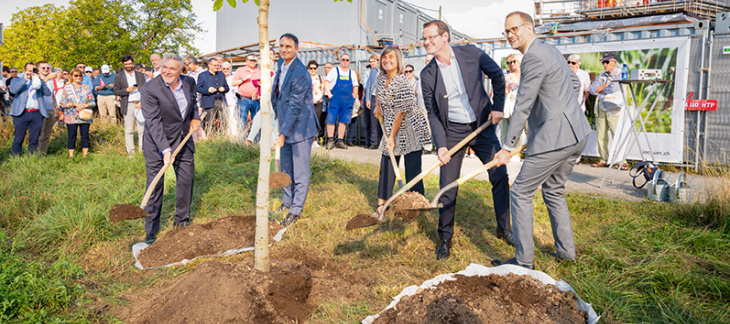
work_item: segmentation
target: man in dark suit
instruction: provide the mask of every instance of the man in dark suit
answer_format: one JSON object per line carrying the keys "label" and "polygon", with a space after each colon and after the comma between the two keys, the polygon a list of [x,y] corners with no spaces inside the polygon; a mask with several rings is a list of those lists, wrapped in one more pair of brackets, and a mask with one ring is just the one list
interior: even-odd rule
{"label": "man in dark suit", "polygon": [[556,252],[553,256],[565,260],[575,260],[576,254],[569,211],[563,195],[564,186],[578,158],[585,147],[590,128],[578,101],[578,93],[581,89],[581,82],[565,62],[564,56],[553,46],[541,42],[535,37],[533,20],[527,13],[513,12],[507,15],[504,33],[512,47],[524,54],[521,66],[521,81],[503,149],[497,155],[500,165],[508,162],[511,151],[515,149],[526,122],[529,126],[526,158],[520,172],[514,182],[511,190],[512,214],[516,250],[514,258],[504,262],[497,260],[492,261],[493,265],[514,264],[534,269],[533,212],[532,200],[538,188],[542,187],[542,195],[550,217]]}
{"label": "man in dark suit", "polygon": [[[141,89],[141,109],[146,122],[143,145],[147,175],[147,187],[164,165],[173,165],[177,179],[176,186],[177,199],[174,226],[187,226],[190,222],[190,211],[193,189],[194,167],[194,155],[195,149],[193,139],[189,138],[175,158],[171,158],[172,151],[177,148],[188,133],[196,131],[200,128],[200,120],[196,101],[195,82],[193,78],[181,74],[183,61],[178,54],[164,54],[160,76],[152,79]],[[159,181],[150,198],[145,210],[150,215],[146,219],[146,242],[154,241],[159,230],[164,178]]]}
{"label": "man in dark suit", "polygon": [[130,55],[124,55],[122,58],[122,63],[124,67],[124,72],[115,75],[113,93],[121,99],[120,111],[124,121],[125,144],[128,155],[133,156],[135,147],[134,142],[134,127],[136,122],[140,152],[142,150],[143,144],[144,124],[135,118],[135,111],[140,108],[140,93],[139,89],[146,83],[146,78],[144,74],[134,70],[134,58]]}
{"label": "man in dark suit", "polygon": [[[503,117],[504,94],[505,82],[501,68],[484,52],[472,45],[453,47],[449,45],[450,35],[449,27],[443,21],[435,20],[424,24],[422,41],[427,52],[435,57],[421,72],[422,92],[434,141],[438,149],[438,157],[442,165],[440,173],[440,184],[441,188],[459,178],[466,147],[461,149],[449,157],[446,152],[487,121],[492,124],[468,144],[483,163],[488,163],[501,148],[495,132],[495,125]],[[509,218],[509,187],[506,166],[501,166],[488,171],[491,184],[497,225],[497,236],[511,244],[511,230]],[[447,258],[450,253],[458,188],[445,192],[438,202],[444,205],[439,211],[440,215],[438,233],[442,242],[436,251],[437,259]],[[484,74],[490,78],[494,92],[494,105],[483,87]]]}
{"label": "man in dark suit", "polygon": [[301,215],[306,199],[311,178],[310,166],[311,148],[317,132],[317,118],[314,111],[312,90],[312,79],[303,63],[297,58],[298,48],[298,39],[295,35],[286,33],[280,37],[279,53],[281,58],[273,83],[274,89],[271,96],[271,102],[278,119],[279,135],[274,144],[281,148],[281,166],[283,171],[291,177],[291,183],[284,188],[282,207],[289,208],[289,212],[280,225],[287,226],[293,224]]}
{"label": "man in dark suit", "polygon": [[219,127],[216,124],[216,120],[220,119],[220,125],[227,126],[226,110],[227,106],[225,99],[225,95],[229,90],[225,75],[219,69],[222,63],[214,58],[210,58],[207,65],[208,70],[199,74],[197,81],[197,92],[201,94],[201,107],[209,112],[204,120],[204,129],[208,136],[212,136],[220,131]]}

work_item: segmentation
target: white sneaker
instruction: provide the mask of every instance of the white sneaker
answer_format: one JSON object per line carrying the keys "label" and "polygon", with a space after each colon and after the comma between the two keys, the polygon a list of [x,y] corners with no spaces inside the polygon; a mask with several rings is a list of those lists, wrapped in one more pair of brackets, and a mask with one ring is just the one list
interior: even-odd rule
{"label": "white sneaker", "polygon": [[318,142],[316,141],[314,141],[312,147],[315,148],[319,148],[320,146]]}

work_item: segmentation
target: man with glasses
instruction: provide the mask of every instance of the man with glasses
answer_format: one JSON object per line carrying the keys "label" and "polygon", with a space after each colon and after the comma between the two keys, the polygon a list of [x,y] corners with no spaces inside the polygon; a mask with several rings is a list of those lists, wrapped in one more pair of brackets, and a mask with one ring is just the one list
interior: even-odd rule
{"label": "man with glasses", "polygon": [[41,78],[37,75],[38,70],[33,62],[29,62],[25,64],[24,73],[13,79],[9,87],[10,92],[16,96],[9,114],[13,118],[13,122],[15,129],[13,142],[11,148],[11,154],[18,157],[21,153],[22,145],[27,130],[28,136],[28,154],[34,154],[38,146],[39,138],[43,124],[43,118],[48,118],[48,102],[45,97],[52,97],[52,92]]}
{"label": "man with glasses", "polygon": [[[441,166],[440,175],[440,187],[442,188],[459,178],[462,164],[466,148],[462,148],[450,156],[446,153],[484,123],[491,123],[486,129],[468,143],[467,147],[471,147],[483,163],[488,163],[501,148],[495,132],[495,126],[503,116],[505,82],[501,68],[483,51],[472,45],[462,46],[451,46],[449,26],[441,20],[434,20],[424,24],[423,35],[423,44],[428,54],[434,55],[434,59],[421,71],[421,82],[424,102]],[[497,222],[497,237],[505,240],[508,244],[512,244],[509,214],[509,182],[506,165],[487,170],[492,187],[494,210]],[[458,188],[445,192],[439,200],[441,204],[438,231],[441,243],[436,252],[437,259],[449,258],[452,237],[454,232],[454,218]],[[491,81],[493,92],[493,104],[484,88],[485,74]]]}
{"label": "man with glasses", "polygon": [[533,18],[523,12],[511,12],[506,18],[504,34],[512,47],[523,54],[521,65],[521,81],[503,149],[496,156],[499,166],[509,162],[511,151],[518,149],[517,144],[526,122],[529,124],[526,157],[523,165],[512,186],[511,193],[511,206],[514,229],[515,257],[507,261],[493,260],[494,265],[509,264],[518,265],[528,268],[534,268],[533,212],[533,198],[538,188],[542,188],[542,195],[549,214],[557,253],[553,255],[561,260],[576,260],[575,246],[569,211],[563,193],[565,183],[572,172],[575,161],[585,147],[590,129],[577,100],[580,83],[577,77],[565,63],[565,58],[555,47],[541,42],[535,37]]}
{"label": "man with glasses", "polygon": [[572,54],[567,58],[567,63],[571,69],[578,77],[581,83],[581,90],[578,99],[582,109],[584,113],[586,109],[586,101],[589,94],[590,86],[591,85],[590,76],[588,72],[584,70],[580,69],[581,61],[580,55],[576,54]]}
{"label": "man with glasses", "polygon": [[14,67],[10,67],[12,68],[9,68],[9,75],[6,77],[5,82],[7,94],[7,100],[6,98],[7,107],[11,107],[15,97],[13,93],[9,91],[9,87],[13,79],[18,78],[18,69]]}
{"label": "man with glasses", "polygon": [[[340,65],[329,72],[326,77],[325,84],[325,91],[326,95],[329,99],[329,106],[327,110],[327,117],[326,122],[328,142],[325,149],[330,150],[336,147],[340,149],[347,149],[344,139],[346,129],[351,121],[353,106],[358,94],[358,79],[356,74],[352,73],[349,67],[350,63],[350,55],[344,52],[340,57]],[[335,124],[337,124],[337,141],[334,140]]]}
{"label": "man with glasses", "polygon": [[[598,150],[600,158],[600,162],[592,164],[592,167],[607,167],[609,155],[609,138],[608,133],[610,132],[612,138],[615,138],[615,132],[618,126],[619,117],[622,106],[617,108],[613,105],[607,105],[604,100],[607,95],[612,94],[620,96],[620,85],[616,81],[621,80],[621,70],[617,65],[617,56],[615,52],[605,52],[601,61],[605,71],[598,75],[590,87],[590,93],[597,96],[599,101],[596,111],[596,120],[595,118],[598,146]],[[620,168],[623,170],[629,170],[629,165],[623,161]]]}
{"label": "man with glasses", "polygon": [[41,79],[52,92],[50,96],[43,96],[43,98],[46,102],[47,115],[49,115],[44,119],[39,138],[38,150],[40,154],[45,155],[47,154],[50,138],[52,134],[54,124],[55,124],[57,104],[55,96],[55,83],[53,79],[55,78],[57,73],[51,73],[52,68],[51,64],[46,61],[38,61],[39,74]]}
{"label": "man with glasses", "polygon": [[100,69],[102,73],[94,78],[94,89],[97,94],[96,102],[98,106],[102,123],[106,123],[117,124],[117,117],[115,101],[116,98],[113,91],[116,74],[112,72],[110,67],[105,64]]}
{"label": "man with glasses", "polygon": [[[208,70],[199,74],[196,89],[201,95],[200,107],[208,112],[203,121],[203,126],[207,136],[212,136],[222,131],[219,127],[227,125],[227,121],[225,112],[227,105],[225,101],[225,93],[229,91],[225,75],[219,69],[221,64],[216,58],[210,58],[207,65]],[[218,125],[217,121],[220,121],[220,126]]]}
{"label": "man with glasses", "polygon": [[120,98],[120,110],[124,123],[125,145],[128,156],[132,157],[135,151],[134,136],[135,123],[137,128],[139,151],[142,151],[144,130],[145,126],[144,119],[141,120],[136,118],[138,109],[141,109],[141,95],[139,90],[147,81],[146,76],[141,72],[134,70],[135,65],[134,58],[130,55],[124,55],[121,60],[125,71],[115,75],[113,86],[113,93]]}
{"label": "man with glasses", "polygon": [[382,131],[378,121],[373,112],[377,106],[375,88],[376,90],[377,77],[379,73],[379,56],[374,54],[369,57],[370,70],[366,72],[368,76],[367,78],[363,77],[365,81],[364,90],[364,96],[366,103],[366,108],[365,121],[367,133],[366,136],[366,147],[369,149],[377,149],[379,146],[380,140],[382,136]]}
{"label": "man with glasses", "polygon": [[258,97],[258,89],[253,85],[253,80],[261,80],[260,71],[257,65],[258,61],[256,56],[252,54],[247,56],[246,65],[237,69],[233,77],[232,85],[237,87],[237,94],[239,99],[238,103],[239,109],[239,117],[241,121],[241,129],[244,139],[246,136],[245,130],[250,116],[250,120],[253,120],[258,112],[260,107],[260,100]]}
{"label": "man with glasses", "polygon": [[81,62],[80,62],[76,64],[76,68],[82,71],[84,71],[84,75],[81,83],[85,84],[89,86],[89,88],[93,88],[93,81],[91,77],[93,70],[91,67],[86,67],[85,63]]}

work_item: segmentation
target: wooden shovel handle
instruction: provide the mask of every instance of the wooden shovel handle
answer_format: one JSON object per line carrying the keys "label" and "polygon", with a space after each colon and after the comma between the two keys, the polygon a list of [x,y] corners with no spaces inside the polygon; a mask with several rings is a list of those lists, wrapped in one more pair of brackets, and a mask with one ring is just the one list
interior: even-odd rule
{"label": "wooden shovel handle", "polygon": [[[398,164],[395,158],[394,153],[392,149],[387,149],[396,178],[397,181],[402,188],[403,181],[401,175],[399,171]],[[385,127],[382,119],[382,115],[377,117],[380,125],[383,132],[383,136],[386,138],[390,137],[389,136]]]}
{"label": "wooden shovel handle", "polygon": [[[140,203],[140,208],[144,209],[146,206],[151,196],[152,192],[161,178],[164,174],[169,165],[163,163],[163,167],[161,169],[157,174],[146,191],[143,199],[141,205]],[[194,132],[190,129],[188,133],[174,151],[171,155],[170,159],[173,160],[181,150],[187,142]],[[200,121],[204,118],[208,111],[204,111],[202,115],[200,115]]]}

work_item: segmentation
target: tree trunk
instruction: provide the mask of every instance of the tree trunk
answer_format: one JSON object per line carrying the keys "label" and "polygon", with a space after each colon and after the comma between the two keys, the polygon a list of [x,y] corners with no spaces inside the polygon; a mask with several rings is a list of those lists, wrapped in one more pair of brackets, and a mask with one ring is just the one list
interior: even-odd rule
{"label": "tree trunk", "polygon": [[269,227],[269,182],[271,155],[271,134],[272,130],[271,121],[271,90],[272,81],[270,72],[272,63],[269,54],[268,18],[269,0],[261,0],[259,4],[259,12],[258,17],[261,70],[261,89],[260,108],[261,120],[259,177],[256,198],[256,218],[255,249],[254,253],[255,261],[254,269],[269,273],[270,267],[268,231]]}

